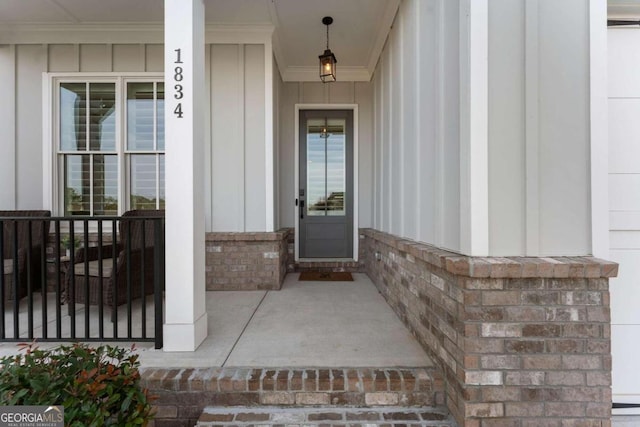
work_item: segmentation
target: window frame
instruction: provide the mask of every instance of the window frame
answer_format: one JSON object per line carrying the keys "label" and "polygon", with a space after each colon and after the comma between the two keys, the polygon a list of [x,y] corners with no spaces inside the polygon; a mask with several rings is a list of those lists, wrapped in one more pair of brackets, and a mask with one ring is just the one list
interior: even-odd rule
{"label": "window frame", "polygon": [[[65,208],[64,203],[64,154],[89,155],[111,154],[115,152],[80,151],[72,153],[61,149],[60,140],[60,83],[115,83],[115,96],[116,100],[115,123],[116,130],[115,153],[117,158],[118,178],[117,198],[118,202],[118,216],[130,208],[130,192],[129,167],[131,151],[127,149],[127,82],[153,82],[156,89],[158,83],[164,83],[164,74],[156,72],[110,72],[104,73],[82,72],[72,72],[68,73],[43,73],[43,204],[45,208],[51,210],[54,215],[63,216]],[[166,141],[164,150],[156,150],[145,152],[158,158],[158,154],[166,154]],[[154,149],[158,141],[154,136]],[[154,125],[157,119],[157,115],[154,119]],[[156,188],[160,187],[157,181]]]}

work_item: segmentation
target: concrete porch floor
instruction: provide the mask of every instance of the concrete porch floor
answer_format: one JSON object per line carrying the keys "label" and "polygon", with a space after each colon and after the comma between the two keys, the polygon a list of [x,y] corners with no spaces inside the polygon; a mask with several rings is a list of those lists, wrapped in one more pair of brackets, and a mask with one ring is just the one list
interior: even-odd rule
{"label": "concrete porch floor", "polygon": [[[166,352],[154,349],[152,343],[136,343],[142,366],[162,368],[173,367],[187,368],[212,367],[430,367],[433,363],[385,301],[366,274],[353,274],[354,282],[324,282],[298,281],[299,273],[288,274],[280,291],[223,291],[207,292],[208,337],[195,352]],[[84,310],[79,304],[76,308],[76,323],[79,337],[83,334]],[[2,343],[0,347],[0,356],[17,353],[16,343]],[[48,313],[55,313],[55,299],[52,293],[48,298]],[[40,329],[40,312],[34,314],[36,335]],[[5,318],[8,332],[12,330],[11,313],[7,312]],[[92,307],[91,324],[98,324],[98,315]],[[133,318],[141,320],[139,303],[134,309]],[[66,304],[62,308],[63,322],[69,322]],[[55,318],[50,320],[48,333],[53,336]],[[127,326],[122,319],[117,327],[123,334]],[[105,309],[105,325],[110,325],[110,311]],[[26,301],[21,301],[21,317],[26,312]],[[152,311],[152,299],[147,299],[147,311]],[[25,318],[21,318],[21,331],[26,331]],[[41,347],[54,347],[57,343],[41,343]],[[141,323],[137,320],[133,326],[134,331],[139,330]],[[152,321],[147,321],[147,328],[152,331]],[[70,327],[65,323],[64,331]]]}
{"label": "concrete porch floor", "polygon": [[287,275],[281,291],[220,291],[207,293],[207,303],[209,336],[195,352],[171,353],[153,349],[152,345],[139,346],[142,365],[146,367],[411,367],[429,367],[433,363],[385,301],[366,274],[353,274],[354,282],[315,282],[298,280],[299,273]]}

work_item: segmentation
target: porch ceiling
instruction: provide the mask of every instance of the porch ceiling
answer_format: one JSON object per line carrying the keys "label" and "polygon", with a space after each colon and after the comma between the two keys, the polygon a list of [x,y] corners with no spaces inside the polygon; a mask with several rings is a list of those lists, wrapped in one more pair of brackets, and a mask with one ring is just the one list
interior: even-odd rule
{"label": "porch ceiling", "polygon": [[[321,21],[322,17],[329,15],[335,19],[330,31],[330,46],[338,58],[340,80],[369,80],[387,36],[400,0],[206,0],[206,24],[217,27],[234,26],[270,26],[274,28],[273,42],[276,59],[284,80],[289,81],[317,79],[317,57],[325,47],[325,28]],[[149,28],[163,25],[163,0],[0,0],[0,26],[18,28],[22,25],[73,26],[86,28],[92,24],[99,24],[104,31],[105,25],[144,24]]]}
{"label": "porch ceiling", "polygon": [[608,14],[609,18],[622,17],[640,17],[640,0],[608,0]]}

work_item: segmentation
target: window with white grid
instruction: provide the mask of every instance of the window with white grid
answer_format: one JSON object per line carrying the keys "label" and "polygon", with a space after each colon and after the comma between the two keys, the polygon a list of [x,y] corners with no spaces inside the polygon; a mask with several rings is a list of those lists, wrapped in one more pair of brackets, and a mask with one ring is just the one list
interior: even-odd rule
{"label": "window with white grid", "polygon": [[128,209],[163,209],[165,200],[164,181],[164,83],[159,79],[148,79],[115,77],[102,79],[59,78],[56,83],[57,105],[56,117],[57,131],[56,145],[57,212],[64,216],[87,215],[94,216],[117,215]]}

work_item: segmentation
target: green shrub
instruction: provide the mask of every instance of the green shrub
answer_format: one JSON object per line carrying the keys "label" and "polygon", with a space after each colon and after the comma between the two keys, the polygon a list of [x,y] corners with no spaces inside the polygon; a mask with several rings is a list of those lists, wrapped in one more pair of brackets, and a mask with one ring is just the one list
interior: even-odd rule
{"label": "green shrub", "polygon": [[0,358],[0,405],[64,405],[65,426],[127,426],[146,425],[152,417],[151,398],[147,396],[147,391],[140,388],[140,380],[138,356],[129,349],[108,346],[90,347],[85,344],[64,345],[48,350],[41,350],[33,344],[21,344],[24,354]]}

